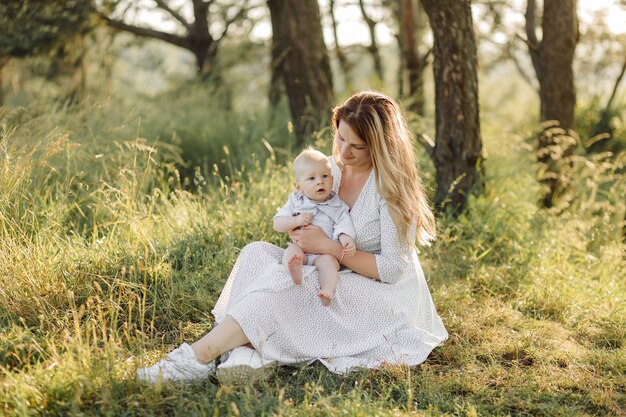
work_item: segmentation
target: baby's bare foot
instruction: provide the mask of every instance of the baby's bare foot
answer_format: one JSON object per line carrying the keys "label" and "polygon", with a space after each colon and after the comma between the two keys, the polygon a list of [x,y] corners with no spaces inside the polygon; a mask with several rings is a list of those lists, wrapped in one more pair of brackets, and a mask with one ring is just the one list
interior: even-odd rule
{"label": "baby's bare foot", "polygon": [[299,254],[294,254],[288,261],[288,269],[293,281],[296,285],[300,285],[302,281],[302,258]]}
{"label": "baby's bare foot", "polygon": [[333,295],[332,293],[326,290],[318,290],[317,295],[320,299],[321,303],[325,306],[329,306],[332,303]]}

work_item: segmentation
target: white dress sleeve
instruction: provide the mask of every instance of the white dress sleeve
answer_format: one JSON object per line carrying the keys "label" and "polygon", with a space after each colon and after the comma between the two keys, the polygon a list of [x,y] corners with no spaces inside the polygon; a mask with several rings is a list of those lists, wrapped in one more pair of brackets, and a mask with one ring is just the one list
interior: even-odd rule
{"label": "white dress sleeve", "polygon": [[[405,276],[404,272],[413,265],[411,258],[412,250],[408,244],[399,242],[398,237],[397,229],[391,217],[385,200],[382,200],[379,205],[380,217],[381,247],[380,254],[375,254],[377,268],[380,280],[385,283],[395,283],[401,280]],[[412,227],[410,237],[415,239],[415,227]]]}

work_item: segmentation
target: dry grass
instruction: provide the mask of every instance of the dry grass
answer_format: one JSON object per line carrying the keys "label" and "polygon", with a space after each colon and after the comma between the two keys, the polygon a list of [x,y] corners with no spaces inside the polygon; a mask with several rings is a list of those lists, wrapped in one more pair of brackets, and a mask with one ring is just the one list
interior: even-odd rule
{"label": "dry grass", "polygon": [[[501,146],[493,128],[486,127],[489,186],[484,196],[473,198],[461,219],[440,219],[440,241],[421,255],[436,304],[452,337],[417,368],[393,367],[336,377],[319,365],[303,369],[279,368],[257,386],[221,386],[213,379],[186,387],[171,385],[143,387],[132,378],[138,364],[154,361],[181,341],[195,339],[213,325],[209,312],[240,248],[253,239],[285,244],[271,229],[271,217],[289,190],[288,169],[281,161],[252,159],[241,172],[226,160],[210,172],[200,171],[186,180],[178,175],[179,158],[176,146],[136,137],[130,117],[121,124],[94,114],[115,114],[109,102],[78,111],[62,109],[4,114],[0,150],[0,325],[0,413],[10,415],[266,415],[288,416],[343,415],[351,416],[530,415],[560,416],[623,415],[626,409],[625,281],[626,267],[620,224],[614,221],[622,195],[623,174],[611,160],[603,159],[603,169],[577,166],[576,175],[584,179],[570,208],[559,214],[538,209],[532,150],[525,141],[526,132],[508,135],[507,145]],[[211,132],[227,141],[233,130]]]}

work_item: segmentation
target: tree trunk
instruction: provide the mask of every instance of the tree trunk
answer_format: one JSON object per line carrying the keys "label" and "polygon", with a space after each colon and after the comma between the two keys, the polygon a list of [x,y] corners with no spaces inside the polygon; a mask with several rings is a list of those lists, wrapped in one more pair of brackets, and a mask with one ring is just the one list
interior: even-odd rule
{"label": "tree trunk", "polygon": [[[574,127],[574,112],[576,101],[573,68],[574,53],[578,38],[576,7],[576,0],[556,0],[544,1],[542,25],[542,40],[538,40],[535,30],[536,0],[528,0],[526,12],[526,27],[527,41],[532,62],[539,83],[540,105],[540,121],[557,121],[560,127],[566,130]],[[570,135],[554,135],[551,125],[539,135],[537,159],[544,166],[541,181],[547,188],[542,200],[543,207],[553,207],[558,196],[568,185],[562,173],[576,144],[575,140],[555,141]]]}
{"label": "tree trunk", "polygon": [[86,72],[84,59],[86,54],[86,49],[83,40],[79,39],[74,46],[72,45],[73,49],[81,51],[75,58],[68,69],[70,73],[68,78],[68,93],[66,97],[66,101],[71,104],[77,103],[81,101],[85,93],[86,81]]}
{"label": "tree trunk", "polygon": [[435,202],[439,208],[450,207],[457,213],[464,207],[469,193],[481,191],[483,182],[482,145],[480,133],[476,47],[473,30],[470,3],[465,0],[421,0],[429,19],[434,39],[434,61],[433,66],[435,82],[436,116],[436,138],[433,158],[436,169],[437,188],[435,198]]}
{"label": "tree trunk", "polygon": [[574,54],[578,36],[576,9],[576,0],[545,0],[542,23],[543,38],[539,42],[535,33],[535,0],[529,0],[527,5],[526,26],[530,55],[540,87],[540,99],[541,103],[540,114],[542,121],[557,120],[562,128],[567,129],[574,127],[574,111],[576,100],[574,81],[573,64]]}
{"label": "tree trunk", "polygon": [[196,60],[196,65],[197,73],[204,79],[209,78],[210,69],[206,69],[207,59],[211,53],[208,65],[212,64],[211,60],[215,57],[217,49],[214,44],[214,40],[210,35],[208,24],[208,4],[200,1],[193,1],[194,18],[193,22],[189,24],[188,35],[188,40],[189,48],[194,55]]}
{"label": "tree trunk", "polygon": [[373,58],[375,71],[381,83],[383,82],[384,76],[380,54],[375,33],[375,29],[376,23],[366,12],[363,0],[359,0],[359,4],[362,15],[367,25],[369,32],[371,40],[370,46],[367,48]]}
{"label": "tree trunk", "polygon": [[303,145],[310,134],[328,120],[333,103],[332,76],[327,52],[323,37],[319,8],[316,0],[268,0],[273,31],[272,60],[274,69],[278,71],[285,84],[298,145]]}
{"label": "tree trunk", "polygon": [[0,109],[4,104],[4,99],[3,78],[3,72],[4,66],[8,60],[4,60],[1,56],[0,58]]}
{"label": "tree trunk", "polygon": [[399,41],[401,53],[401,65],[408,75],[408,83],[409,89],[408,94],[409,100],[408,109],[423,116],[425,104],[424,97],[424,84],[423,75],[426,63],[428,53],[421,57],[418,51],[417,37],[420,29],[416,24],[416,21],[419,17],[419,7],[415,0],[400,0],[397,9],[397,16],[399,24]]}
{"label": "tree trunk", "polygon": [[329,12],[331,20],[332,26],[332,30],[335,47],[335,53],[341,68],[342,73],[344,81],[344,91],[353,91],[350,73],[350,64],[347,57],[345,53],[339,44],[337,30],[337,23],[335,13],[335,0],[330,0],[329,7]]}
{"label": "tree trunk", "polygon": [[603,112],[607,113],[611,111],[615,97],[617,96],[617,92],[619,88],[621,82],[626,72],[626,60],[625,60],[622,65],[620,73],[617,78],[614,84],[611,94]]}
{"label": "tree trunk", "polygon": [[[601,111],[599,119],[595,125],[592,133],[592,137],[602,134],[606,134],[610,135],[609,138],[613,136],[614,129],[610,122],[613,114],[614,114],[613,107],[613,103],[619,89],[620,84],[626,72],[626,59],[622,65],[621,70],[615,82],[610,96],[604,109]],[[587,150],[588,153],[597,152],[605,150],[609,144],[606,140],[596,140]]]}

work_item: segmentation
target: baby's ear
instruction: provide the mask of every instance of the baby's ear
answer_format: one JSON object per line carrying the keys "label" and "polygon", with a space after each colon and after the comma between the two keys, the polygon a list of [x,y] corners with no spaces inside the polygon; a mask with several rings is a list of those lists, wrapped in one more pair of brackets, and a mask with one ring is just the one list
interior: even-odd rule
{"label": "baby's ear", "polygon": [[301,192],[302,192],[302,189],[299,183],[298,182],[294,182],[294,187],[296,191]]}

